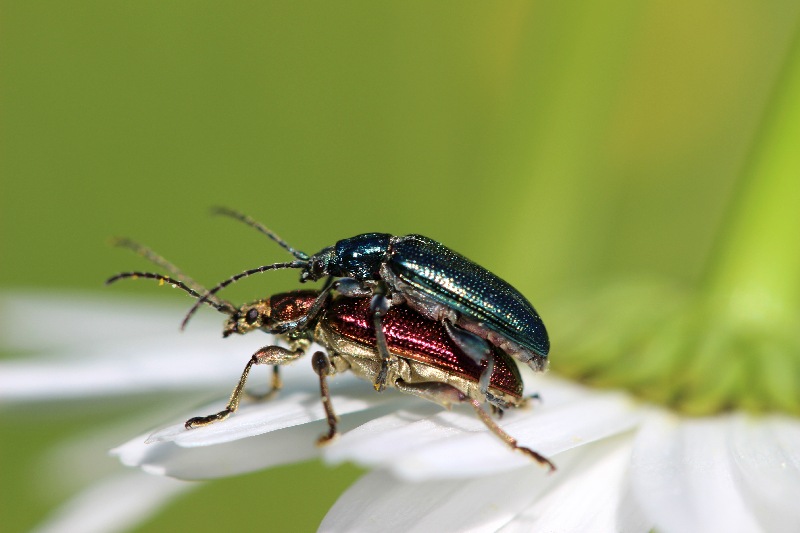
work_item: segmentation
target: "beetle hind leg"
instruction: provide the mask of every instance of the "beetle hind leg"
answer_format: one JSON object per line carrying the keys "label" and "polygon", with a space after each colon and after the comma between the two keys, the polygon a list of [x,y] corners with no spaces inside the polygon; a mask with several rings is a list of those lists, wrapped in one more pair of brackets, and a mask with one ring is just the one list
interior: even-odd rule
{"label": "beetle hind leg", "polygon": [[491,348],[488,342],[480,337],[456,326],[446,319],[442,322],[448,335],[459,348],[474,361],[479,364],[486,360],[486,367],[481,374],[479,381],[479,386],[481,394],[488,399],[492,396],[488,392],[490,381],[494,368],[494,359]]}
{"label": "beetle hind leg", "polygon": [[426,400],[431,401],[449,410],[452,405],[466,401],[466,396],[460,391],[454,387],[448,384],[439,382],[407,383],[399,378],[394,385],[400,391],[406,393],[411,394]]}
{"label": "beetle hind leg", "polygon": [[470,398],[469,402],[472,406],[483,423],[498,437],[502,440],[510,447],[527,455],[543,466],[547,467],[550,472],[554,472],[556,469],[555,465],[548,459],[532,449],[518,445],[517,440],[504,431],[492,418],[490,414],[486,412],[478,401]]}
{"label": "beetle hind leg", "polygon": [[453,403],[469,403],[474,409],[484,425],[511,448],[520,451],[551,471],[556,471],[555,465],[548,459],[532,449],[518,445],[517,440],[504,431],[492,418],[490,414],[483,408],[480,401],[469,397],[451,385],[438,382],[430,382],[415,384],[410,384],[398,379],[394,386],[401,391],[432,401],[449,409]]}
{"label": "beetle hind leg", "polygon": [[[262,364],[273,365],[275,369],[280,365],[293,361],[305,353],[300,349],[293,351],[277,346],[268,346],[260,349],[249,360],[235,388],[225,409],[217,413],[205,416],[192,418],[185,422],[186,429],[191,429],[207,425],[227,418],[238,409],[250,371],[253,366]],[[276,380],[280,389],[280,379],[279,374],[273,372],[273,390],[275,390]]]}

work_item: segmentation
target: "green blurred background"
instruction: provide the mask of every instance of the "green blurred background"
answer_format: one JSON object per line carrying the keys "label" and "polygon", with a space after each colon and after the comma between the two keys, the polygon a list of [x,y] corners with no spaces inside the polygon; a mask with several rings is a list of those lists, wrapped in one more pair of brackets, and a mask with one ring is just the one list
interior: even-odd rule
{"label": "green blurred background", "polygon": [[[286,258],[280,250],[249,229],[208,216],[207,207],[222,204],[250,213],[307,253],[361,232],[423,233],[447,244],[510,281],[529,297],[543,316],[562,294],[636,275],[661,276],[691,285],[703,271],[794,32],[800,7],[796,1],[635,2],[336,2],[101,2],[0,2],[0,290],[77,291],[108,295],[101,282],[112,273],[145,265],[141,260],[107,245],[110,236],[130,236],[158,250],[208,285],[244,268]],[[330,469],[314,462],[212,483],[188,495],[147,524],[142,531],[234,529],[313,530],[337,495],[360,474],[353,466]],[[139,398],[103,403],[77,402],[56,414],[35,406],[0,410],[3,531],[25,531],[69,494],[63,486],[42,487],[40,457],[60,440],[158,404],[159,399]],[[236,301],[295,286],[295,271],[232,286],[228,296]],[[175,293],[128,283],[114,288],[113,297],[175,302]],[[556,340],[558,325],[547,323]],[[227,509],[210,512],[223,500]]]}

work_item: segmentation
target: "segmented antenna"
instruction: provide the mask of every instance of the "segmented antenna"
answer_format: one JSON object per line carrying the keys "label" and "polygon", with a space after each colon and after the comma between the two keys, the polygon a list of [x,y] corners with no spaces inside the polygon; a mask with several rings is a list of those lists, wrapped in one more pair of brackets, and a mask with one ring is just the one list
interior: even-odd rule
{"label": "segmented antenna", "polygon": [[157,273],[132,271],[134,272],[126,272],[118,274],[106,280],[105,284],[108,285],[122,279],[136,279],[141,278],[157,280],[162,284],[167,283],[176,288],[180,288],[190,295],[216,309],[219,311],[232,316],[236,312],[236,308],[228,302],[213,301],[206,298],[196,291],[188,286],[182,281]]}
{"label": "segmented antenna", "polygon": [[[192,289],[197,293],[207,293],[208,291],[205,287],[184,273],[175,265],[149,248],[131,239],[130,238],[113,238],[111,244],[115,246],[126,248],[130,250],[171,273],[173,278],[183,282],[188,287]],[[232,303],[213,297],[207,299],[217,306],[226,306],[230,308],[236,307]],[[201,298],[198,294],[197,298]]]}
{"label": "segmented antenna", "polygon": [[237,211],[224,207],[217,206],[212,208],[212,213],[216,215],[221,215],[229,217],[244,223],[267,236],[286,250],[299,260],[308,260],[309,256],[303,252],[295,249],[291,246],[274,232],[250,217]]}
{"label": "segmented antenna", "polygon": [[307,267],[307,261],[293,261],[286,263],[278,263],[267,265],[244,271],[225,280],[214,287],[199,299],[189,311],[185,317],[181,325],[181,329],[184,329],[192,316],[203,303],[209,303],[209,299],[213,298],[216,293],[231,284],[243,278],[256,274],[262,273],[270,270],[289,269],[299,269]]}
{"label": "segmented antenna", "polygon": [[111,240],[111,244],[118,247],[126,248],[143,257],[152,263],[171,273],[173,278],[183,281],[188,286],[198,292],[206,292],[205,288],[182,271],[176,266],[149,248],[137,242],[125,237],[116,237]]}

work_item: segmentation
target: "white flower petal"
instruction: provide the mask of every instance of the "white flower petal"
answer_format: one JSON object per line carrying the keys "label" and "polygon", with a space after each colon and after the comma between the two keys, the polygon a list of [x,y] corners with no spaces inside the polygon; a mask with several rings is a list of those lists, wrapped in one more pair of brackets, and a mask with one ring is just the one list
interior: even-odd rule
{"label": "white flower petal", "polygon": [[319,532],[361,532],[376,531],[429,532],[471,532],[496,531],[508,522],[556,481],[556,476],[547,474],[533,466],[488,477],[468,480],[441,480],[418,483],[399,480],[386,471],[376,470],[364,476],[346,491],[329,511],[319,528]]}
{"label": "white flower petal", "polygon": [[[78,293],[45,294],[32,292],[20,293],[4,293],[0,299],[0,335],[6,348],[30,351],[45,351],[60,354],[62,349],[106,341],[119,342],[123,339],[136,339],[144,335],[151,337],[178,335],[180,323],[191,302],[187,299],[187,306],[142,303],[141,299],[121,299],[117,297],[100,298]],[[217,337],[221,337],[221,320],[209,314],[196,317],[187,335],[205,331],[217,332]],[[44,313],[47,319],[47,333],[42,335],[42,323],[39,317]]]}
{"label": "white flower petal", "polygon": [[82,533],[110,533],[128,531],[150,517],[160,508],[170,503],[173,499],[194,487],[194,484],[166,478],[151,476],[141,472],[130,472],[94,485],[78,494],[59,508],[43,523],[33,530],[37,533],[72,533],[78,531]]}
{"label": "white flower petal", "polygon": [[9,361],[0,363],[0,398],[4,401],[51,401],[63,399],[118,395],[164,390],[176,390],[202,387],[226,381],[234,385],[248,357],[242,353],[243,364],[234,363],[228,349],[219,351],[199,350],[197,344],[179,345],[164,343],[154,346],[142,342],[132,346],[108,348],[102,358],[77,356],[71,362],[49,361]]}
{"label": "white flower petal", "polygon": [[[318,438],[327,432],[327,424],[323,419],[313,422],[276,430],[270,433],[210,446],[182,447],[173,442],[160,442],[146,443],[146,435],[142,435],[111,451],[125,465],[141,468],[151,474],[163,475],[190,480],[217,478],[251,472],[273,466],[308,460],[319,455],[320,451],[316,443]],[[385,414],[385,408],[375,408],[346,415],[341,418],[340,426],[344,428],[356,426],[374,417]]]}
{"label": "white flower petal", "polygon": [[[244,403],[236,413],[225,420],[190,430],[184,429],[185,420],[152,434],[148,442],[171,441],[180,446],[189,447],[219,444],[262,434],[323,419],[326,417],[318,388],[314,383],[301,387],[297,382],[287,384],[278,397],[269,401],[248,403]],[[387,394],[382,395],[375,393],[369,385],[360,383],[353,375],[337,377],[335,387],[331,385],[331,400],[337,414],[342,415],[383,405],[397,398]],[[207,415],[221,410],[226,402],[219,403],[199,409],[196,415]]]}
{"label": "white flower petal", "polygon": [[170,442],[146,444],[144,435],[110,451],[125,465],[139,467],[149,474],[167,476],[189,480],[207,479],[230,476],[254,471],[272,466],[307,460],[312,458],[318,453],[314,445],[316,439],[325,428],[322,423],[304,425],[268,435],[239,440],[214,446],[185,448]]}
{"label": "white flower petal", "polygon": [[[279,344],[273,336],[264,334],[222,339],[216,323],[214,329],[209,328],[191,335],[182,335],[176,330],[167,335],[155,336],[149,334],[145,337],[125,340],[85,342],[84,346],[58,350],[59,357],[41,357],[33,359],[0,362],[0,401],[50,401],[61,399],[129,394],[165,390],[183,390],[214,386],[232,390],[251,355],[264,345]],[[298,362],[281,368],[287,379],[297,379],[305,383],[317,382],[309,363]],[[267,370],[261,367],[254,370],[253,382],[258,382],[257,372]]]}
{"label": "white flower petal", "polygon": [[[411,480],[442,478],[459,478],[485,475],[529,465],[531,460],[519,453],[514,453],[499,439],[490,432],[469,408],[462,406],[455,412],[442,411],[435,405],[418,406],[414,411],[403,411],[368,423],[344,436],[339,444],[326,450],[325,458],[334,463],[349,460],[363,465],[388,467],[401,477]],[[566,394],[561,389],[561,382],[553,380],[549,383],[540,382],[546,398],[558,398],[526,410],[510,410],[498,424],[522,445],[529,447],[547,456],[552,456],[577,446],[630,430],[638,423],[642,411],[628,397],[619,393],[589,394],[575,394],[571,386]]]}
{"label": "white flower petal", "polygon": [[735,481],[736,469],[732,462],[730,444],[732,436],[731,417],[722,417],[695,419],[681,419],[673,415],[666,414],[662,416],[651,415],[637,434],[632,457],[631,480],[635,495],[648,516],[653,520],[656,529],[665,533],[695,531],[733,531],[740,532],[761,531],[746,497],[738,490]]}
{"label": "white flower petal", "polygon": [[733,422],[732,459],[739,469],[738,484],[764,531],[789,533],[800,531],[800,507],[797,502],[800,495],[800,420],[777,416],[760,418],[740,416]]}
{"label": "white flower petal", "polygon": [[632,445],[632,439],[626,435],[579,448],[580,454],[575,461],[553,474],[554,482],[549,490],[500,530],[504,533],[539,531],[556,531],[561,533],[612,532],[646,533],[653,526],[646,519],[631,497],[626,481]]}
{"label": "white flower petal", "polygon": [[382,470],[372,472],[353,485],[336,503],[319,527],[322,532],[367,531],[497,531],[614,532],[619,531],[636,533],[649,531],[650,525],[630,497],[625,481],[630,457],[631,439],[625,435],[599,443],[580,447],[562,454],[558,473],[548,474],[533,466],[490,476],[465,480],[441,480],[416,483],[399,480]]}

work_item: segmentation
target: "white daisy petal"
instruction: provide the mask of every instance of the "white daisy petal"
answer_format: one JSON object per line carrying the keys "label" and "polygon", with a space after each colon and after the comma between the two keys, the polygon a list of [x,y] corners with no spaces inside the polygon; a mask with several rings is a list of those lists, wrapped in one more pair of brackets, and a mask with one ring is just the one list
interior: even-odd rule
{"label": "white daisy petal", "polygon": [[740,416],[733,423],[732,458],[739,470],[738,484],[764,531],[789,533],[800,531],[800,507],[796,504],[800,493],[800,421],[786,417],[757,418]]}
{"label": "white daisy petal", "polygon": [[468,480],[441,480],[416,483],[399,480],[386,471],[376,470],[364,476],[342,495],[328,513],[319,528],[320,532],[402,531],[407,532],[471,532],[496,531],[511,520],[556,481],[556,476],[546,474],[537,468],[529,467],[488,477]]}
{"label": "white daisy petal", "polygon": [[[500,425],[522,445],[530,448],[552,459],[564,451],[623,432],[629,431],[637,425],[640,417],[639,411],[627,397],[614,394],[600,395],[591,401],[585,400],[551,409],[544,407],[528,413],[511,413],[500,421]],[[407,479],[423,479],[439,477],[467,477],[490,474],[527,465],[531,460],[520,453],[510,453],[510,449],[480,423],[475,433],[463,436],[451,443],[444,442],[416,450],[393,464],[394,471]]]}
{"label": "white daisy petal", "polygon": [[651,416],[637,434],[632,457],[631,477],[634,493],[657,529],[665,533],[693,531],[735,531],[740,532],[761,531],[746,496],[738,491],[734,478],[737,473],[731,457],[732,417],[693,419],[683,419],[666,414],[662,416]]}
{"label": "white daisy petal", "polygon": [[[274,399],[262,402],[244,403],[236,413],[225,420],[187,431],[184,426],[185,420],[155,433],[148,438],[148,442],[171,441],[180,446],[189,447],[215,445],[324,419],[326,417],[318,389],[315,385],[300,387],[297,382],[292,382]],[[336,389],[331,388],[331,401],[338,415],[342,415],[382,405],[392,400],[391,396],[377,394],[368,386],[362,387],[355,377],[347,375],[337,379]],[[210,414],[221,410],[224,406],[224,401],[199,409],[196,416]]]}
{"label": "white daisy petal", "polygon": [[129,472],[94,485],[77,495],[58,509],[35,529],[35,533],[72,533],[78,531],[85,533],[110,533],[128,531],[150,517],[160,508],[170,503],[173,499],[194,487],[194,484],[173,479],[151,476],[141,472]]}
{"label": "white daisy petal", "polygon": [[[413,411],[403,411],[366,424],[344,436],[338,446],[326,450],[325,458],[334,463],[349,460],[363,465],[388,467],[404,479],[417,480],[454,477],[459,478],[486,475],[529,465],[531,460],[519,453],[514,453],[485,427],[471,410],[462,406],[455,412],[438,411],[436,405],[424,405]],[[579,445],[630,430],[639,422],[640,410],[630,399],[618,393],[583,396],[559,394],[559,382],[547,385],[547,397],[559,397],[565,400],[523,410],[509,411],[498,424],[522,445],[529,447],[547,456],[552,456]]]}
{"label": "white daisy petal", "polygon": [[[419,447],[423,447],[439,440],[446,439],[461,431],[458,426],[452,427],[442,418],[450,414],[439,406],[420,401],[381,417],[370,421],[361,426],[346,433],[333,445],[327,448],[324,455],[328,461],[334,464],[346,461],[358,462],[363,465],[375,466],[391,462]],[[458,414],[453,420],[453,424],[471,424],[469,417]]]}
{"label": "white daisy petal", "polygon": [[[327,432],[327,424],[323,419],[313,422],[284,428],[265,434],[215,445],[184,447],[172,442],[158,442],[146,443],[146,435],[142,435],[111,451],[124,465],[142,468],[148,473],[190,480],[217,478],[255,471],[273,466],[308,460],[318,456],[321,452],[316,443],[318,438]],[[341,417],[340,426],[344,428],[354,427],[374,417],[380,417],[386,413],[385,408],[377,408],[357,412]]]}
{"label": "white daisy petal", "polygon": [[552,486],[531,505],[511,520],[501,531],[505,533],[536,531],[557,531],[561,533],[606,532],[619,532],[642,533],[649,531],[652,526],[632,499],[626,483],[632,445],[631,439],[627,436],[614,438],[589,446],[580,447],[578,459],[554,474]]}
{"label": "white daisy petal", "polygon": [[171,442],[145,444],[145,435],[135,439],[109,452],[119,458],[124,465],[138,467],[151,474],[189,480],[208,479],[228,476],[251,472],[272,466],[307,460],[313,458],[318,452],[314,445],[315,440],[324,431],[324,423],[299,426],[273,434],[234,441],[213,446],[186,448]]}
{"label": "white daisy petal", "polygon": [[[30,351],[50,352],[67,356],[61,351],[76,346],[86,346],[96,342],[110,341],[119,342],[123,339],[136,339],[146,334],[148,338],[179,335],[180,322],[188,307],[184,307],[146,304],[134,299],[126,300],[92,297],[80,294],[44,294],[31,292],[18,294],[12,292],[3,294],[0,298],[0,335],[6,348]],[[196,317],[187,336],[200,332],[216,332],[220,338],[221,322],[218,316],[205,315]],[[47,335],[42,335],[41,322],[38,318],[42,313],[45,309],[48,321]]]}
{"label": "white daisy petal", "polygon": [[[62,399],[131,394],[161,390],[184,390],[215,386],[223,390],[234,387],[251,355],[262,346],[278,343],[272,335],[255,335],[243,338],[222,339],[218,333],[207,332],[193,336],[176,334],[120,342],[100,341],[89,344],[78,351],[60,350],[59,358],[41,358],[0,362],[0,401],[50,401]],[[317,382],[317,378],[310,366],[310,362],[299,361],[281,368],[286,381],[293,379],[305,384]],[[259,382],[258,373],[268,371],[263,367],[256,367],[250,382]]]}
{"label": "white daisy petal", "polygon": [[213,351],[199,350],[197,345],[184,343],[180,345],[164,342],[155,347],[142,342],[128,347],[108,347],[102,357],[75,357],[72,362],[38,360],[34,361],[8,361],[0,363],[0,398],[4,401],[37,401],[130,394],[160,390],[175,390],[195,388],[226,382],[235,383],[244,365],[235,363],[228,350]]}

